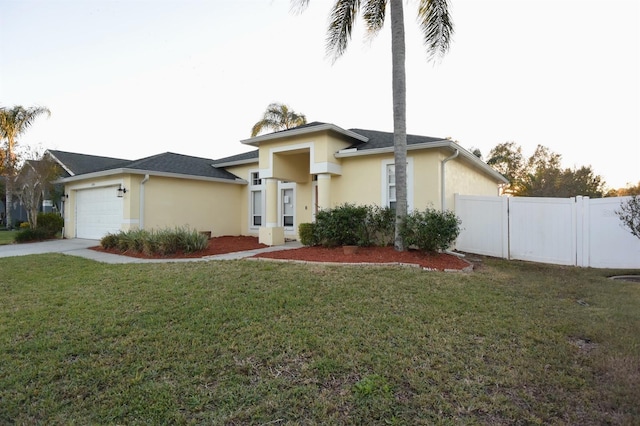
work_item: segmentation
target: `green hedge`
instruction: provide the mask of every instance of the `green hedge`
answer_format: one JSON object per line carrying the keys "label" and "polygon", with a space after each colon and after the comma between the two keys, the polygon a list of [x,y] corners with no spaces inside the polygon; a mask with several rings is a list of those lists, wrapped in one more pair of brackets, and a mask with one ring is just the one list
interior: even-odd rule
{"label": "green hedge", "polygon": [[143,252],[150,255],[160,254],[161,255],[169,255],[177,252],[181,250],[186,253],[190,253],[203,250],[208,246],[208,237],[195,230],[192,230],[187,227],[182,228],[178,228],[172,229],[150,230],[138,230],[122,231],[116,234],[108,234],[101,239],[100,243],[103,248],[108,249],[116,249],[123,252],[129,251],[136,252]]}
{"label": "green hedge", "polygon": [[[385,246],[394,244],[395,226],[395,213],[392,209],[371,205],[358,206],[353,204],[346,203],[335,208],[318,212],[315,223],[304,223],[299,225],[299,234],[302,244],[309,246],[320,245],[330,247],[349,245],[368,246]],[[408,214],[402,226],[400,231],[407,247],[413,247],[425,251],[447,250],[459,235],[461,222],[453,212],[447,211],[443,212],[433,209],[427,209],[423,211],[416,210]]]}

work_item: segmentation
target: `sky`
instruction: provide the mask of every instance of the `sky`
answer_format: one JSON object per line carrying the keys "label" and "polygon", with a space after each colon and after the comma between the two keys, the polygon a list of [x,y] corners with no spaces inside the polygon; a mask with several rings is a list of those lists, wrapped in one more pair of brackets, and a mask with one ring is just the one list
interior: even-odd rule
{"label": "sky", "polygon": [[[376,38],[367,37],[360,18],[346,53],[335,61],[326,55],[325,40],[331,0],[312,0],[304,12],[292,11],[288,0],[0,0],[0,106],[43,106],[50,109],[51,117],[40,116],[18,142],[36,150],[53,149],[134,160],[166,151],[215,159],[254,149],[240,142],[249,138],[252,127],[272,102],[284,103],[311,121],[332,123],[345,129],[358,128],[392,132],[391,56],[389,21]],[[410,134],[451,138],[467,149],[478,148],[486,159],[493,146],[514,141],[528,158],[539,143],[562,156],[562,167],[590,166],[613,189],[640,182],[640,2],[636,0],[450,0],[450,11],[456,28],[449,53],[435,63],[429,62],[416,22],[417,0],[406,0],[405,9],[407,52],[407,129]]]}

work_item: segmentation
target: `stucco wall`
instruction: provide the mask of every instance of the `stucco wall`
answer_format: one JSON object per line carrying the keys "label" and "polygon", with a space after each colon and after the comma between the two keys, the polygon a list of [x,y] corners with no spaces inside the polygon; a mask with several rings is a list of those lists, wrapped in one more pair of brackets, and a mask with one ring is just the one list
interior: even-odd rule
{"label": "stucco wall", "polygon": [[231,235],[241,235],[241,227],[239,213],[242,208],[242,198],[244,185],[183,179],[176,179],[152,176],[149,181],[145,183],[144,192],[144,229],[158,229],[179,226],[188,226],[199,231],[211,231],[212,236]]}

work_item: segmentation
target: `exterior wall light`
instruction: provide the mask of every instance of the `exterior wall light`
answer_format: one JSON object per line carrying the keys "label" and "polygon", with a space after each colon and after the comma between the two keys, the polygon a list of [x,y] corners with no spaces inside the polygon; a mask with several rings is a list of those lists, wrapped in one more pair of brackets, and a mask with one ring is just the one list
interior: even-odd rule
{"label": "exterior wall light", "polygon": [[128,190],[121,185],[120,185],[117,190],[117,196],[118,198],[122,198],[123,196],[127,191]]}

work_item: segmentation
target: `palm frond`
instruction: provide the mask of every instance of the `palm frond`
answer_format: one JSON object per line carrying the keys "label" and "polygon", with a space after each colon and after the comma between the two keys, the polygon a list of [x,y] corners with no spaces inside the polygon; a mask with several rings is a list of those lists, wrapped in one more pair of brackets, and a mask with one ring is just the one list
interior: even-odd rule
{"label": "palm frond", "polygon": [[452,20],[448,10],[448,0],[420,0],[418,12],[418,21],[424,38],[424,42],[427,47],[428,60],[433,60],[444,55],[448,51],[454,29]]}
{"label": "palm frond", "polygon": [[337,0],[330,14],[329,23],[327,34],[326,46],[327,54],[335,60],[341,56],[346,50],[348,43],[351,39],[353,27],[358,12],[360,8],[360,0]]}
{"label": "palm frond", "polygon": [[382,28],[384,24],[387,0],[367,0],[363,7],[363,15],[367,28],[367,33],[370,35],[376,35]]}
{"label": "palm frond", "polygon": [[273,103],[268,105],[262,119],[255,124],[252,128],[251,137],[255,137],[264,130],[270,130],[275,131],[292,128],[301,125],[306,124],[306,118],[304,114],[299,114],[289,108],[287,104]]}

